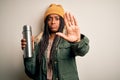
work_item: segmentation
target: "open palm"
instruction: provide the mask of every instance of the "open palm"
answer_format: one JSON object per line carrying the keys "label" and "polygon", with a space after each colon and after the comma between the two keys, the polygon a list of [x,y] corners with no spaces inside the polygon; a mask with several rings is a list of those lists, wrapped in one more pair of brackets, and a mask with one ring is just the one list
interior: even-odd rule
{"label": "open palm", "polygon": [[66,34],[60,33],[61,32],[55,33],[59,36],[60,36],[70,42],[76,42],[80,41],[80,30],[77,22],[74,16],[69,13],[65,13],[64,18],[64,19],[66,26],[66,31],[67,33]]}

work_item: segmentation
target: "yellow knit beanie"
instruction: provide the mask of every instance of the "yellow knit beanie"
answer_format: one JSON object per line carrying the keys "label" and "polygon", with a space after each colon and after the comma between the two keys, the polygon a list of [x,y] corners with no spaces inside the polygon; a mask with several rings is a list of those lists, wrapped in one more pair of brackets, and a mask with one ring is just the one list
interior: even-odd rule
{"label": "yellow knit beanie", "polygon": [[51,4],[48,8],[46,12],[45,11],[44,20],[48,15],[52,14],[56,14],[61,16],[62,18],[64,14],[64,10],[62,6],[60,5],[55,4]]}

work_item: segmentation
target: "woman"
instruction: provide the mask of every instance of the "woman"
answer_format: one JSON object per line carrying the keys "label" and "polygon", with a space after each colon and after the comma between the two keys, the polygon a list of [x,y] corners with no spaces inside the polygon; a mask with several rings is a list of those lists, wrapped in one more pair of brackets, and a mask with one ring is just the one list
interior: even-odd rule
{"label": "woman", "polygon": [[[76,55],[83,56],[88,52],[89,48],[89,41],[87,37],[84,36],[86,35],[80,34],[80,30],[77,22],[73,15],[72,15],[69,13],[64,13],[64,10],[61,5],[51,4],[48,8],[46,12],[45,11],[44,20],[45,25],[44,27],[44,31],[39,34],[35,39],[35,41],[33,38],[33,49],[34,49],[32,58],[24,58],[25,71],[28,76],[35,80],[79,80],[76,64],[75,59]],[[21,45],[23,50],[24,49],[26,44],[26,40],[24,39],[21,40],[22,45]]]}

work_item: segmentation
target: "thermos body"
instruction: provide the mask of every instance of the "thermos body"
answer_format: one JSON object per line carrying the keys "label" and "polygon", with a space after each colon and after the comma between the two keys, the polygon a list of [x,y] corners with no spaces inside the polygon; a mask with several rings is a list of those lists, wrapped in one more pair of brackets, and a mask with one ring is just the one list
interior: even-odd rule
{"label": "thermos body", "polygon": [[31,38],[32,34],[32,31],[31,26],[27,25],[24,25],[23,28],[23,38],[26,39],[26,47],[24,49],[24,58],[27,58],[32,57],[32,36]]}

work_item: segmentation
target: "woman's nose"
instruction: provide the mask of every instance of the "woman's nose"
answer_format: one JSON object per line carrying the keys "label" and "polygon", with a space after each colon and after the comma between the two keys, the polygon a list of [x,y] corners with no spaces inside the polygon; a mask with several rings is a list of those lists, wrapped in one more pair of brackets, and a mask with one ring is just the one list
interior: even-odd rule
{"label": "woman's nose", "polygon": [[55,23],[55,19],[53,17],[52,22],[53,23]]}

